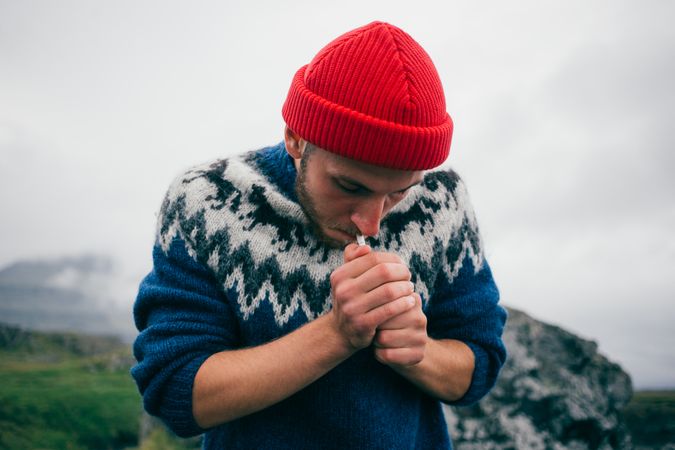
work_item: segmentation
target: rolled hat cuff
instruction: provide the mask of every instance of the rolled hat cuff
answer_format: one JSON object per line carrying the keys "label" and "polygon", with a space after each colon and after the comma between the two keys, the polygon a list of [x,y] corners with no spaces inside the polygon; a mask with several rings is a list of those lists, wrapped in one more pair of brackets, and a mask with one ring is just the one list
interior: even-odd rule
{"label": "rolled hat cuff", "polygon": [[447,114],[444,122],[434,126],[408,126],[380,119],[348,108],[326,100],[307,89],[304,82],[304,74],[307,66],[303,66],[295,73],[286,101],[283,106],[282,113],[287,125],[306,140],[330,152],[366,163],[401,170],[424,170],[436,167],[445,161],[449,153],[453,129],[452,119]]}

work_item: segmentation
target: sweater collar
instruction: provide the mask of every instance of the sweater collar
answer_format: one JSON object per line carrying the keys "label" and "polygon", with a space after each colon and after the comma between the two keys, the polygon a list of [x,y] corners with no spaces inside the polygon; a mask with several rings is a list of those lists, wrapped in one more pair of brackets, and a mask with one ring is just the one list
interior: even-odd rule
{"label": "sweater collar", "polygon": [[276,186],[283,195],[290,200],[297,203],[298,201],[295,191],[295,182],[297,174],[293,159],[286,150],[284,141],[276,145],[264,148],[256,152],[253,161],[257,167],[269,182]]}

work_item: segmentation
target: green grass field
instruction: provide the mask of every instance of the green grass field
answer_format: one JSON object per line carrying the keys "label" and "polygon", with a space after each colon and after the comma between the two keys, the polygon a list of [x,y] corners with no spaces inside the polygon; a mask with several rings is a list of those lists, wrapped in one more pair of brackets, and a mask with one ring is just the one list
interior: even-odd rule
{"label": "green grass field", "polygon": [[646,447],[658,448],[662,445],[675,442],[675,391],[637,391],[624,411],[624,417],[633,437],[634,444]]}
{"label": "green grass field", "polygon": [[75,333],[46,333],[25,330],[0,323],[0,450],[57,449],[73,450],[88,449],[121,450],[191,450],[199,447],[199,438],[181,439],[176,437],[156,421],[149,420],[149,416],[144,416],[146,436],[139,442],[142,414],[142,401],[129,372],[133,360],[130,347],[113,337],[80,335]]}
{"label": "green grass field", "polygon": [[98,367],[94,358],[75,358],[53,363],[26,361],[19,357],[3,352],[0,356],[0,416],[0,448],[7,449],[118,449],[137,445],[141,407],[138,393],[127,369],[111,370]]}

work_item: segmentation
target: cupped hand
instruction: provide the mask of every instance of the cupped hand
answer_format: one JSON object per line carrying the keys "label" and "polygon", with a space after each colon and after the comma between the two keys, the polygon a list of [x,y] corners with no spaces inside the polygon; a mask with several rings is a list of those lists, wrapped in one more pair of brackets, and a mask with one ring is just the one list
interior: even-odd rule
{"label": "cupped hand", "polygon": [[333,307],[331,311],[334,325],[348,346],[355,350],[369,346],[372,342],[379,326],[413,308],[415,304],[410,271],[401,259],[395,254],[383,252],[375,252],[368,246],[359,246],[350,243],[344,250],[344,263],[331,274],[330,278]]}

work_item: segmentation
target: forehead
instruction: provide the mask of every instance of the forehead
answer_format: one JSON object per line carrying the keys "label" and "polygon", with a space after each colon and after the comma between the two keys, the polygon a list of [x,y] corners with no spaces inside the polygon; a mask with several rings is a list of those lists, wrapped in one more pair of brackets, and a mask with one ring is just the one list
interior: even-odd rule
{"label": "forehead", "polygon": [[315,164],[311,164],[317,170],[323,171],[325,175],[337,178],[346,178],[359,183],[369,188],[374,191],[394,191],[406,188],[413,184],[420,182],[424,176],[424,171],[409,171],[393,169],[373,165],[340,156],[317,147],[314,148],[310,159],[314,159]]}

